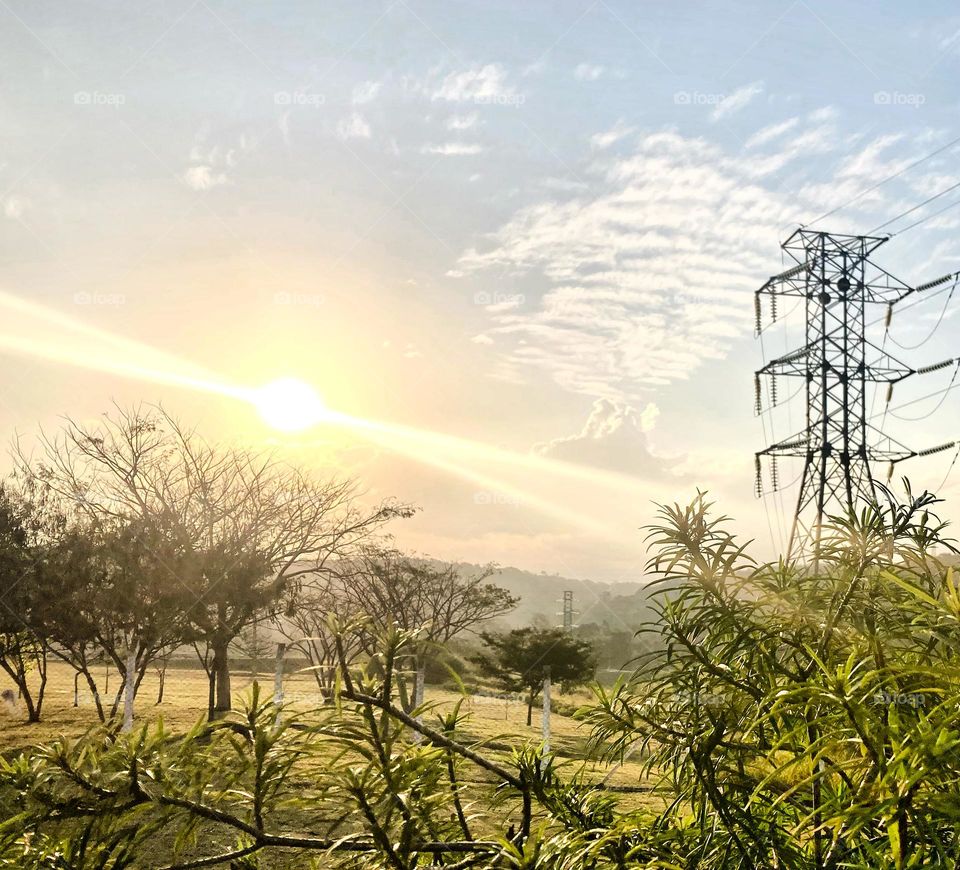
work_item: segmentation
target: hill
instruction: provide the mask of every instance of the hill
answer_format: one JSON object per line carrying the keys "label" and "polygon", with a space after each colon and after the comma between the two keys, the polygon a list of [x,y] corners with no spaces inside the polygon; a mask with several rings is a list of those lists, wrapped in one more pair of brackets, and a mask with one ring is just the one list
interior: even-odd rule
{"label": "hill", "polygon": [[[512,628],[531,624],[558,625],[562,623],[562,599],[564,590],[572,591],[574,596],[575,623],[583,626],[595,624],[613,631],[635,631],[641,623],[650,618],[651,613],[645,584],[640,582],[607,583],[532,572],[512,567],[500,567],[489,581],[505,588],[521,600],[516,609],[498,621],[500,625]],[[457,568],[467,575],[481,570],[479,566],[467,563],[457,563]]]}

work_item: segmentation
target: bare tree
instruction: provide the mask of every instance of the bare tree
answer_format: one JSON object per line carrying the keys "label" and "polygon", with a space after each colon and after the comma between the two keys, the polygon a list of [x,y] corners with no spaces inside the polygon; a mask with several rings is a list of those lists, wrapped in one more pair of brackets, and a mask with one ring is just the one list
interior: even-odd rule
{"label": "bare tree", "polygon": [[455,564],[436,564],[428,560],[413,558],[395,550],[367,548],[359,559],[336,564],[339,592],[348,611],[368,615],[374,629],[366,635],[366,644],[372,649],[373,639],[394,628],[407,632],[416,632],[418,640],[412,647],[413,690],[404,696],[408,710],[422,705],[426,661],[430,653],[460,634],[512,609],[518,600],[505,589],[486,581],[496,572],[492,565],[465,576]]}
{"label": "bare tree", "polygon": [[323,570],[331,558],[350,554],[393,517],[410,515],[410,509],[387,501],[369,509],[360,506],[353,482],[335,478],[317,479],[269,454],[214,447],[158,408],[150,407],[106,414],[95,427],[69,420],[57,435],[41,435],[37,460],[15,445],[18,476],[35,490],[42,490],[96,525],[135,518],[166,544],[156,558],[164,566],[169,584],[184,593],[184,640],[193,644],[208,674],[210,718],[231,709],[229,650],[230,642],[258,615],[272,612],[285,589],[300,575]]}
{"label": "bare tree", "polygon": [[338,664],[344,661],[352,663],[363,650],[363,637],[361,624],[362,614],[356,608],[356,604],[341,586],[345,573],[341,570],[303,576],[293,589],[283,613],[276,618],[275,625],[292,646],[307,658],[310,671],[323,698],[331,698],[335,689]]}

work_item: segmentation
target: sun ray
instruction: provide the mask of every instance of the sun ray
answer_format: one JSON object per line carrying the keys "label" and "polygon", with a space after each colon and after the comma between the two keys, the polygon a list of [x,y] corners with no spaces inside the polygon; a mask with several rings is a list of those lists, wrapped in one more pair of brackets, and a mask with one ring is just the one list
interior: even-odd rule
{"label": "sun ray", "polygon": [[[535,491],[559,482],[575,481],[585,486],[598,487],[620,497],[635,497],[641,481],[631,476],[556,460],[535,454],[512,451],[473,440],[392,423],[352,416],[326,407],[313,386],[288,376],[257,387],[239,385],[209,370],[145,344],[126,339],[63,314],[0,292],[0,307],[60,331],[58,335],[29,338],[27,324],[17,323],[17,332],[0,333],[0,350],[124,377],[233,398],[252,405],[270,427],[288,433],[304,431],[322,424],[344,428],[380,447],[510,497],[544,514],[594,534],[609,536],[612,530],[585,513],[568,507]],[[537,485],[517,482],[517,476],[537,478]]]}

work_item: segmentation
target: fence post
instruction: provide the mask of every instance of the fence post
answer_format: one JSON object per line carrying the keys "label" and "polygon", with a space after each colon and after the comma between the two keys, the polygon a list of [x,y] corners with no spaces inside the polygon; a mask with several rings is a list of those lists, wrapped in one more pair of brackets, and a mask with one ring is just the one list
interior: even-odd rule
{"label": "fence post", "polygon": [[551,679],[549,665],[545,670],[542,692],[543,699],[542,728],[543,755],[546,756],[550,753],[550,735],[551,697]]}
{"label": "fence post", "polygon": [[286,647],[286,643],[278,643],[277,646],[274,681],[274,692],[273,701],[276,706],[283,704],[283,696],[284,657]]}
{"label": "fence post", "polygon": [[136,670],[137,642],[132,639],[128,642],[125,676],[124,720],[122,728],[123,732],[129,732],[133,729]]}

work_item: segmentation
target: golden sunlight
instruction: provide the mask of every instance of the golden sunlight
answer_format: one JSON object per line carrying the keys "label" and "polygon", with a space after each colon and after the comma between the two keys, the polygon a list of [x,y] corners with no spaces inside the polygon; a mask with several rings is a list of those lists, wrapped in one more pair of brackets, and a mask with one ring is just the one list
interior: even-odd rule
{"label": "golden sunlight", "polygon": [[273,428],[286,432],[302,431],[317,424],[327,417],[328,411],[321,398],[313,387],[301,380],[287,377],[275,380],[265,385],[254,392],[251,399],[262,419]]}

